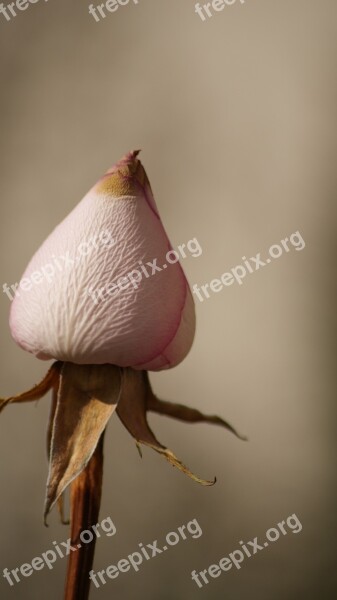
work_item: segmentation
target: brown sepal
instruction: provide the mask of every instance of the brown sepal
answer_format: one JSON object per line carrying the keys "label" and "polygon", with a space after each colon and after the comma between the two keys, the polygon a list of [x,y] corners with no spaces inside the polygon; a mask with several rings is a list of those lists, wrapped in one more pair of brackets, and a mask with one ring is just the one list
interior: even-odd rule
{"label": "brown sepal", "polygon": [[56,408],[52,413],[50,456],[50,461],[44,513],[45,520],[52,507],[66,488],[84,469],[88,463],[106,426],[109,419],[116,407],[120,396],[120,369],[112,365],[77,365],[70,363],[64,363],[61,373]]}

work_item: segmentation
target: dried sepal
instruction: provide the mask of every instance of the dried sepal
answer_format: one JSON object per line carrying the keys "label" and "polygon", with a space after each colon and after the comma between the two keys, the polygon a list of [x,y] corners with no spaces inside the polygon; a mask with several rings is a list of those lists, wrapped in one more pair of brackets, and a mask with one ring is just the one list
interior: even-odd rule
{"label": "dried sepal", "polygon": [[202,422],[219,425],[225,428],[231,432],[237,437],[243,441],[247,441],[247,437],[243,436],[236,431],[236,429],[226,421],[218,416],[214,415],[206,415],[198,410],[186,406],[181,404],[160,400],[154,394],[148,381],[147,410],[159,414],[171,417],[185,422],[196,423]]}
{"label": "dried sepal", "polygon": [[195,474],[175,456],[173,452],[167,448],[151,444],[147,442],[141,442],[145,445],[151,448],[163,456],[173,467],[177,467],[181,472],[187,475],[194,481],[204,486],[213,486],[216,482],[216,477],[212,480],[206,480],[201,478]]}
{"label": "dried sepal", "polygon": [[[52,435],[53,423],[57,405],[57,401],[58,393],[60,378],[58,378],[57,385],[53,386],[51,403],[50,412],[47,431],[47,457],[49,463],[50,457],[50,451]],[[65,517],[64,502],[64,494],[61,494],[57,501],[57,506],[60,518],[61,524],[68,525],[70,521]]]}
{"label": "dried sepal", "polygon": [[112,365],[77,365],[70,363],[65,363],[62,369],[60,377],[60,385],[57,398],[57,404],[53,419],[50,452],[50,460],[44,513],[45,519],[54,504],[69,484],[81,473],[88,463],[106,426],[109,419],[116,408],[120,395],[120,369]]}
{"label": "dried sepal", "polygon": [[123,373],[123,377],[121,398],[116,411],[119,417],[127,429],[134,438],[138,449],[141,455],[140,444],[148,446],[163,456],[171,465],[176,467],[195,481],[203,485],[213,485],[217,479],[211,481],[202,479],[196,475],[177,458],[172,451],[165,447],[157,440],[149,426],[147,420],[148,401],[150,396],[151,390],[147,374],[145,371],[141,372],[130,369],[125,369]]}
{"label": "dried sepal", "polygon": [[52,365],[48,371],[43,379],[31,389],[16,396],[14,396],[4,399],[0,399],[0,413],[8,404],[15,403],[27,402],[41,399],[53,387],[58,387],[58,382],[60,373],[63,363],[60,361],[55,361]]}

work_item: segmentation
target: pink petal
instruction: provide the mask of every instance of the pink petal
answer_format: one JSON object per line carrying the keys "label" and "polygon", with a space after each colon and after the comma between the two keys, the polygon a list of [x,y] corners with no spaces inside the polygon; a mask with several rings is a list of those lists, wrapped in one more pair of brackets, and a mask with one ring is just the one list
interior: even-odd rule
{"label": "pink petal", "polygon": [[[134,152],[127,155],[103,176],[68,216],[55,229],[32,258],[22,278],[11,308],[10,325],[13,337],[21,347],[42,359],[54,359],[82,364],[100,364],[107,363],[140,369],[157,370],[171,367],[182,361],[192,345],[195,327],[194,303],[180,263],[170,264],[165,257],[171,246],[160,219],[144,169]],[[106,286],[127,275],[137,268],[143,279],[132,284],[129,278],[122,281],[124,289],[117,288],[109,295]],[[168,266],[151,275],[152,267],[145,264],[156,259],[159,267]],[[94,292],[91,297],[86,291],[88,287],[94,290],[101,288],[102,299]],[[140,261],[148,273],[148,277],[142,272]],[[80,246],[89,242],[89,246]]]}

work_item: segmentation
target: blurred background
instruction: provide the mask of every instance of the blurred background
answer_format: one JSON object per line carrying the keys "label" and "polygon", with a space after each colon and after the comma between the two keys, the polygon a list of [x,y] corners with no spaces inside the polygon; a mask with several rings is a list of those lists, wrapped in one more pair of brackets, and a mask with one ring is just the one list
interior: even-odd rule
{"label": "blurred background", "polygon": [[[163,221],[174,247],[196,236],[203,249],[202,257],[184,259],[183,267],[191,284],[208,282],[234,266],[299,230],[307,245],[300,253],[293,250],[247,278],[242,286],[234,285],[196,305],[198,326],[194,347],[184,362],[174,370],[150,375],[155,392],[161,397],[224,416],[250,439],[243,443],[224,430],[210,425],[187,425],[154,415],[149,419],[157,437],[203,478],[218,477],[214,488],[199,487],[148,448],[140,459],[134,443],[116,416],[109,423],[105,444],[105,471],[101,519],[110,516],[117,527],[117,535],[98,539],[94,569],[103,569],[157,538],[161,544],[166,534],[196,517],[204,535],[184,541],[144,564],[138,573],[125,573],[90,594],[93,599],[194,600],[195,596],[209,600],[255,598],[262,600],[331,600],[336,597],[336,385],[336,313],[334,296],[336,272],[336,108],[337,6],[334,0],[250,0],[227,7],[204,22],[195,14],[192,0],[141,0],[136,7],[131,3],[97,23],[88,12],[89,2],[40,1],[8,22],[0,14],[1,130],[0,184],[1,190],[1,284],[18,282],[33,252],[108,167],[130,149],[142,148],[141,159],[147,171]],[[45,439],[50,397],[37,403],[9,407],[0,416],[1,469],[1,570],[17,568],[70,536],[67,527],[60,525],[54,510],[47,530],[43,525],[42,516],[47,468]],[[8,326],[9,298],[1,293],[1,397],[27,390],[42,377],[49,365],[20,350],[11,339]],[[239,547],[239,541],[251,540],[295,512],[303,526],[302,532],[285,536],[245,562],[240,571],[232,569],[200,590],[191,579],[191,570],[201,571]],[[53,570],[43,569],[12,587],[0,577],[0,597],[10,600],[62,599],[66,563],[60,559]]]}

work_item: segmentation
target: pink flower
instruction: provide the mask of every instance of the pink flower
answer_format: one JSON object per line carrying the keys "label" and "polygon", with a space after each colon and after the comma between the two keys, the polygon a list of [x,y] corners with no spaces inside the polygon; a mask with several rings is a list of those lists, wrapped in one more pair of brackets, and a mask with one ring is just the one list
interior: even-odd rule
{"label": "pink flower", "polygon": [[138,369],[159,370],[177,365],[188,353],[192,344],[195,328],[194,302],[186,279],[179,262],[174,262],[174,253],[168,254],[171,265],[165,257],[172,248],[159,216],[148,179],[136,152],[130,152],[106,173],[50,235],[32,258],[21,281],[26,289],[19,288],[12,305],[10,324],[12,335],[21,347],[42,359],[54,359],[82,364],[111,364]]}
{"label": "pink flower", "polygon": [[29,263],[13,301],[10,317],[11,332],[16,342],[24,349],[45,360],[56,359],[42,381],[27,392],[0,401],[0,411],[8,404],[37,400],[53,390],[48,433],[49,470],[45,506],[45,518],[57,501],[61,512],[63,493],[71,482],[71,538],[76,547],[76,553],[70,553],[66,599],[87,598],[95,543],[84,549],[78,543],[80,531],[97,523],[101,491],[103,457],[102,453],[104,432],[110,418],[115,411],[140,448],[140,444],[153,448],[173,465],[204,486],[215,482],[198,478],[167,448],[156,439],[147,422],[147,413],[151,411],[187,422],[206,422],[220,425],[236,433],[227,422],[216,416],[207,416],[192,408],[160,400],[153,394],[147,371],[172,367],[182,361],[191,347],[195,329],[194,305],[187,281],[171,247],[160,219],[147,177],[136,152],[131,152],[110,169],[45,241]]}

